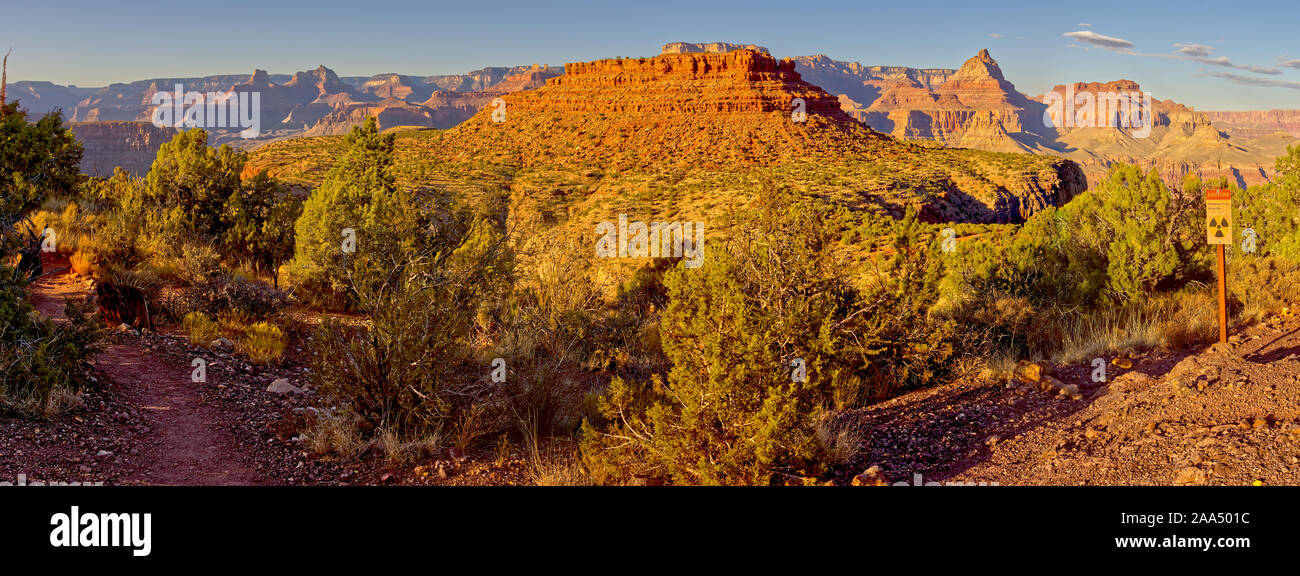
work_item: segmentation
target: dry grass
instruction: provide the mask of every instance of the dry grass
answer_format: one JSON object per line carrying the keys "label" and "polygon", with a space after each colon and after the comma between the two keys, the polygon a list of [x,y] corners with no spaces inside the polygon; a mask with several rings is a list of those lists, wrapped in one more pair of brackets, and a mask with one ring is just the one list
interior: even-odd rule
{"label": "dry grass", "polygon": [[190,312],[182,319],[182,326],[191,345],[205,347],[210,345],[219,335],[218,324],[201,312]]}
{"label": "dry grass", "polygon": [[240,348],[250,359],[253,363],[265,365],[280,359],[286,346],[286,340],[285,335],[279,327],[267,322],[256,322],[245,329],[244,336],[240,343]]}
{"label": "dry grass", "polygon": [[825,464],[832,466],[844,464],[849,462],[867,447],[867,443],[861,431],[848,426],[833,426],[833,418],[822,418],[816,428],[817,439],[825,456]]}
{"label": "dry grass", "polygon": [[311,451],[317,454],[336,454],[344,458],[351,458],[361,453],[366,448],[366,443],[352,418],[348,415],[332,412],[320,416],[310,421],[301,438]]}
{"label": "dry grass", "polygon": [[536,486],[585,486],[595,484],[588,472],[576,448],[570,445],[566,447],[549,446],[541,451],[534,445],[530,447],[529,480]]}

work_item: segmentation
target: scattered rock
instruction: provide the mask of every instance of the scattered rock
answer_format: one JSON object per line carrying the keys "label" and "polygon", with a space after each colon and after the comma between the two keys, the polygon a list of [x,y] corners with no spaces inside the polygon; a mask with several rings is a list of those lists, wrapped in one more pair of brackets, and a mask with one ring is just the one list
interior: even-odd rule
{"label": "scattered rock", "polygon": [[266,391],[272,393],[281,395],[286,394],[299,394],[303,393],[303,389],[293,385],[286,379],[281,378],[275,380],[267,387]]}
{"label": "scattered rock", "polygon": [[886,477],[877,465],[873,465],[852,479],[852,486],[888,486],[888,481]]}
{"label": "scattered rock", "polygon": [[1015,377],[1019,380],[1025,383],[1036,383],[1040,381],[1044,373],[1042,365],[1021,360],[1017,364],[1013,372]]}
{"label": "scattered rock", "polygon": [[1175,485],[1200,485],[1204,484],[1206,479],[1204,471],[1194,466],[1181,469],[1177,474],[1174,481]]}

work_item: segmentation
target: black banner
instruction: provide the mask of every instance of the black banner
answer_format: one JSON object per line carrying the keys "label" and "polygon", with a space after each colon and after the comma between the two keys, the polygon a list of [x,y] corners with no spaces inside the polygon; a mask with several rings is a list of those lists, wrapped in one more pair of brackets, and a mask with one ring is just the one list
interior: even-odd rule
{"label": "black banner", "polygon": [[[2,491],[5,521],[0,526],[0,548],[5,558],[36,561],[47,567],[92,562],[97,566],[178,566],[203,557],[203,566],[287,563],[296,566],[328,565],[342,558],[381,563],[429,557],[441,560],[480,558],[494,566],[516,564],[535,568],[573,566],[584,555],[636,549],[637,566],[719,562],[732,567],[749,564],[765,569],[806,566],[822,556],[869,552],[877,563],[896,556],[920,567],[1000,555],[1068,553],[1080,566],[1111,560],[1147,560],[1191,563],[1282,558],[1294,547],[1296,504],[1285,488],[1064,488],[950,487],[922,490],[839,488],[806,489],[608,488],[566,489],[357,487],[353,488],[17,487]],[[699,556],[739,539],[753,552],[732,551],[724,559]]]}

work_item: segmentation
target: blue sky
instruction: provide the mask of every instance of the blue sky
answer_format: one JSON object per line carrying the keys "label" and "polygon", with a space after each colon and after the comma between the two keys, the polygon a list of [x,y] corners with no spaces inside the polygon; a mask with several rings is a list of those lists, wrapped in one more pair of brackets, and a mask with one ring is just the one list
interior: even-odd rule
{"label": "blue sky", "polygon": [[482,67],[539,63],[556,64],[617,56],[652,56],[669,41],[726,41],[766,45],[777,57],[823,53],[833,58],[875,64],[955,68],[981,48],[989,48],[1007,76],[1023,93],[1040,94],[1058,83],[1134,79],[1157,98],[1171,99],[1203,109],[1300,108],[1300,7],[1295,0],[1188,0],[1158,4],[1147,1],[1028,2],[844,1],[721,2],[672,0],[588,2],[573,0],[526,2],[511,0],[475,1],[303,2],[226,0],[218,3],[137,1],[128,6],[100,1],[70,0],[47,2],[5,0],[4,18],[0,23],[0,50],[13,46],[9,78],[91,86],[156,77],[251,73],[255,67],[286,74],[324,64],[344,76],[393,72],[417,75],[459,73]]}

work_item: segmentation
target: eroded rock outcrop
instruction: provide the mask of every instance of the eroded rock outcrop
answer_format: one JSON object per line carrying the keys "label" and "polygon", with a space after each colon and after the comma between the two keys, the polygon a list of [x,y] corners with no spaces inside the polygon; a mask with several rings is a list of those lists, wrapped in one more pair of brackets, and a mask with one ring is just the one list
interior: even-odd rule
{"label": "eroded rock outcrop", "polygon": [[[940,83],[925,83],[909,78],[896,81],[885,89],[877,100],[853,114],[874,128],[888,132],[901,139],[920,139],[933,140],[954,146],[965,146],[997,151],[1028,151],[1040,131],[1034,114],[1042,108],[1021,94],[1005,78],[997,63],[986,50],[982,50]],[[966,138],[968,126],[980,131]]]}
{"label": "eroded rock outcrop", "polygon": [[612,59],[567,64],[564,75],[550,80],[540,89],[505,96],[504,116],[484,110],[451,131],[437,146],[436,154],[451,158],[486,159],[544,169],[556,166],[593,172],[633,170],[691,169],[745,171],[755,167],[824,173],[828,179],[843,179],[841,186],[859,186],[863,197],[873,197],[896,212],[908,198],[925,205],[924,216],[937,220],[1015,222],[1047,206],[1060,204],[1083,190],[1083,179],[1072,162],[1027,156],[1009,161],[973,151],[939,150],[902,143],[875,132],[845,113],[836,97],[802,79],[793,60],[778,60],[765,53],[743,49],[722,54],[702,52],[670,53],[650,58]]}
{"label": "eroded rock outcrop", "polygon": [[117,166],[137,176],[144,176],[150,168],[159,148],[176,134],[175,130],[157,127],[150,123],[142,122],[94,122],[90,123],[69,123],[70,129],[83,146],[84,151],[81,165],[82,173],[94,176],[111,176]]}
{"label": "eroded rock outcrop", "polygon": [[752,44],[738,44],[722,42],[698,43],[676,42],[664,44],[661,54],[704,53],[725,53],[743,49],[765,53],[769,53],[767,48]]}

